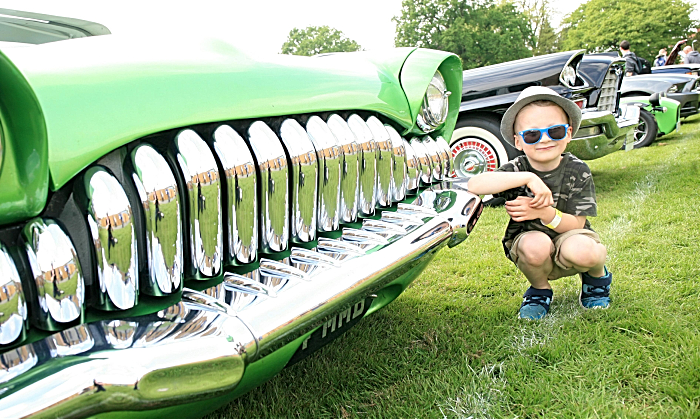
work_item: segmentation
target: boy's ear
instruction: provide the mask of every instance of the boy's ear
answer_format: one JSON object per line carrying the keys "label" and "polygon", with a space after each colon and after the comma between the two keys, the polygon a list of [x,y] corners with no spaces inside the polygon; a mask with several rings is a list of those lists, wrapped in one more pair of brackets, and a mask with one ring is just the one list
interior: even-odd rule
{"label": "boy's ear", "polygon": [[514,135],[514,143],[517,150],[522,151],[523,149],[522,145],[519,139],[519,137],[516,133],[516,135]]}

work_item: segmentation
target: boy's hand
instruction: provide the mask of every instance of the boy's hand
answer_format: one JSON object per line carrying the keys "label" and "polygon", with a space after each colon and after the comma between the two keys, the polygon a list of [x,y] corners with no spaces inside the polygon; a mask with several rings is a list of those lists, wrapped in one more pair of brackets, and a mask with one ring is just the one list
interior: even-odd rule
{"label": "boy's hand", "polygon": [[547,207],[541,208],[535,208],[531,205],[534,199],[526,196],[520,196],[511,201],[506,201],[505,206],[507,212],[512,219],[517,222],[522,222],[524,221],[538,219],[545,215],[544,212]]}
{"label": "boy's hand", "polygon": [[534,196],[529,204],[530,207],[539,209],[548,207],[554,205],[554,203],[551,191],[544,183],[539,177],[533,174],[532,178],[526,185],[534,195]]}

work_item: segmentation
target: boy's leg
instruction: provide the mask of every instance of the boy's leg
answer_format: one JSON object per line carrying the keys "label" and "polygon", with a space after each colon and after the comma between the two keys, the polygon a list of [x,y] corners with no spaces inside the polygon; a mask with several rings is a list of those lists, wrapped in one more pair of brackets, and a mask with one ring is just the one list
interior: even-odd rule
{"label": "boy's leg", "polygon": [[548,277],[553,268],[552,255],[554,251],[554,246],[550,238],[542,232],[527,232],[516,238],[511,249],[512,258],[518,267],[525,275],[532,286],[525,292],[519,312],[519,318],[536,320],[544,317],[548,312],[553,295]]}
{"label": "boy's leg", "polygon": [[581,273],[582,285],[580,300],[581,305],[585,308],[607,308],[610,303],[610,287],[612,280],[612,275],[604,266],[607,253],[605,247],[598,240],[597,235],[589,236],[585,234],[575,234],[558,243],[559,248],[557,253],[558,263],[567,267],[572,267]]}
{"label": "boy's leg", "polygon": [[594,277],[600,277],[605,275],[605,271],[604,266],[607,255],[607,251],[605,246],[588,236],[581,234],[576,234],[567,238],[561,243],[558,255],[558,259],[561,264],[568,268],[573,268],[580,272],[587,272]]}

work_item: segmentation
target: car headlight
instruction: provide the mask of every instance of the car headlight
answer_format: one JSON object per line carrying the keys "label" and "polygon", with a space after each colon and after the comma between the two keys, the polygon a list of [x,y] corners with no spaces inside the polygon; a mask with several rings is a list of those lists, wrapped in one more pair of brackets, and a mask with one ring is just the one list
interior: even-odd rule
{"label": "car headlight", "polygon": [[417,124],[423,131],[427,133],[432,131],[445,122],[448,114],[448,98],[451,92],[447,90],[445,81],[440,72],[436,71],[426,91],[420,111],[417,117]]}
{"label": "car headlight", "polygon": [[563,68],[563,69],[560,75],[560,78],[563,83],[569,87],[574,87],[576,83],[576,70],[572,66],[568,65]]}
{"label": "car headlight", "polygon": [[679,91],[678,86],[674,84],[675,85],[671,85],[667,90],[667,93],[674,93]]}

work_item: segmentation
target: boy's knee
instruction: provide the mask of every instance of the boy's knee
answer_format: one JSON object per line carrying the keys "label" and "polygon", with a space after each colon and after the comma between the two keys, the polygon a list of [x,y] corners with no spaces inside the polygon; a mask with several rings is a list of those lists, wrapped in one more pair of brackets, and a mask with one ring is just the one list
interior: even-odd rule
{"label": "boy's knee", "polygon": [[518,245],[518,254],[519,260],[532,266],[539,266],[543,265],[551,259],[553,248],[552,240],[545,233],[530,233],[522,237]]}
{"label": "boy's knee", "polygon": [[573,265],[583,267],[593,267],[605,262],[607,255],[607,250],[605,246],[589,237],[583,236],[577,236],[566,240],[562,245],[560,252],[560,256]]}

